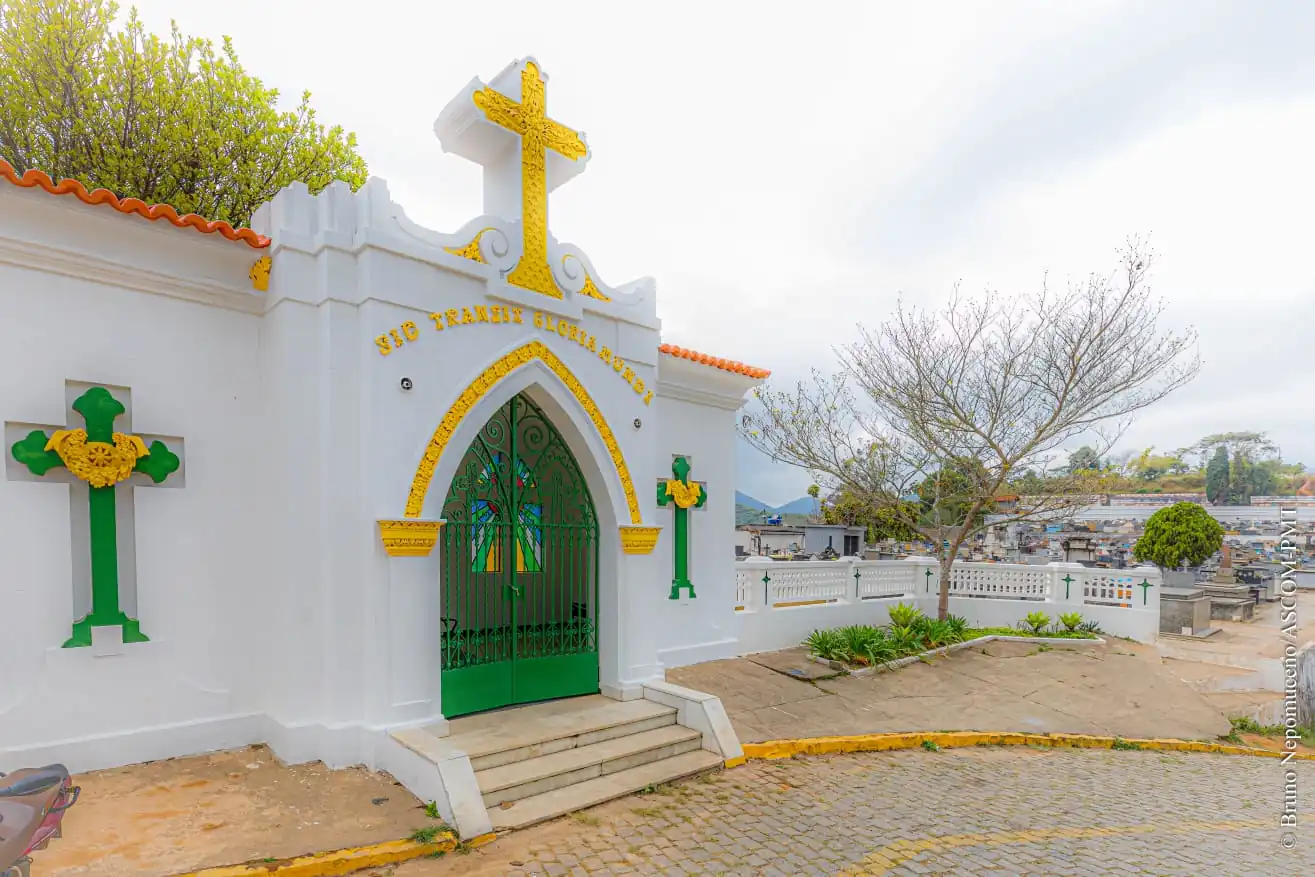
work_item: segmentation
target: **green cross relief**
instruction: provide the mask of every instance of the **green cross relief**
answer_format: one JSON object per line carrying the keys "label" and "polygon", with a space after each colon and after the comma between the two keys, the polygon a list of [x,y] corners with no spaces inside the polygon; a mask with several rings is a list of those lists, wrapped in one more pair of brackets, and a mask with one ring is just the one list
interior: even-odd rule
{"label": "green cross relief", "polygon": [[1143,589],[1143,606],[1147,605],[1148,589],[1154,586],[1149,583],[1148,579],[1144,579],[1138,586]]}
{"label": "green cross relief", "polygon": [[694,587],[688,576],[689,529],[688,509],[705,507],[706,493],[701,483],[689,482],[690,465],[684,456],[676,456],[671,469],[676,479],[659,482],[657,486],[657,501],[659,506],[664,507],[674,502],[674,576],[669,600],[679,600],[681,589],[687,589],[690,599],[696,598]]}
{"label": "green cross relief", "polygon": [[930,581],[933,574],[932,570],[926,568],[925,573],[925,592],[929,594],[930,592]]}
{"label": "green cross relief", "polygon": [[133,472],[142,472],[158,485],[179,468],[181,460],[162,442],[154,440],[148,449],[140,437],[113,432],[113,422],[127,410],[104,387],[92,387],[80,396],[71,407],[85,420],[85,429],[57,429],[49,436],[42,430],[35,430],[11,447],[12,456],[38,477],[61,465],[89,485],[90,553],[92,604],[90,613],[73,624],[72,635],[62,646],[66,648],[91,646],[93,627],[121,626],[123,641],[129,643],[150,641],[140,630],[140,621],[127,616],[120,607],[116,505],[116,485],[126,480]]}
{"label": "green cross relief", "polygon": [[1069,574],[1065,574],[1067,575],[1061,580],[1065,582],[1066,587],[1065,600],[1069,600],[1069,590],[1072,582],[1075,581]]}

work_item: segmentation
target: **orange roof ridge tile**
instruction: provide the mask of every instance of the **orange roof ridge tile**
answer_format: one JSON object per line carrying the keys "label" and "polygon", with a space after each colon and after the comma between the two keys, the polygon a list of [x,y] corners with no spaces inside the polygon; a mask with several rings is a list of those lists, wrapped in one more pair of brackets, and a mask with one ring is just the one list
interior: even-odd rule
{"label": "orange roof ridge tile", "polygon": [[770,370],[748,365],[740,362],[712,356],[707,354],[669,344],[662,344],[659,348],[659,353],[680,358],[721,369],[730,372],[757,379],[764,379],[770,376]]}
{"label": "orange roof ridge tile", "polygon": [[136,198],[121,199],[106,189],[87,190],[84,185],[74,179],[65,179],[56,184],[46,173],[33,169],[19,177],[11,164],[0,158],[0,176],[18,187],[29,188],[40,188],[53,195],[73,195],[87,205],[106,204],[123,214],[136,214],[152,221],[163,219],[180,228],[188,227],[205,234],[217,233],[231,241],[241,241],[258,250],[270,246],[270,239],[247,228],[234,229],[228,222],[207,220],[195,214],[179,215],[173,207],[165,204],[149,205]]}

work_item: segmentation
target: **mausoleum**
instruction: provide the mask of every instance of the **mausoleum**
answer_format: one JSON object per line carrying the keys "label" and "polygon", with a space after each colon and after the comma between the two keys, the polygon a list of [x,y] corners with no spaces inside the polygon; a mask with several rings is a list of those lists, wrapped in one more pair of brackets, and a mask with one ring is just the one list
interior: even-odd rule
{"label": "mausoleum", "polygon": [[[734,542],[736,411],[768,371],[663,344],[653,279],[609,285],[582,249],[553,238],[548,195],[585,169],[591,156],[584,136],[546,113],[546,76],[531,58],[461,90],[434,123],[441,148],[483,166],[484,212],[455,231],[431,231],[410,221],[379,178],[353,192],[340,182],[313,196],[300,184],[284,190],[241,230],[0,164],[0,402],[6,452],[0,510],[0,770],[57,761],[85,770],[265,742],[284,760],[385,768],[469,835],[535,819],[534,798],[571,780],[646,769],[659,780],[739,757],[739,747],[717,700],[663,683],[663,669],[737,654]],[[580,765],[525,770],[533,754],[574,751]]]}

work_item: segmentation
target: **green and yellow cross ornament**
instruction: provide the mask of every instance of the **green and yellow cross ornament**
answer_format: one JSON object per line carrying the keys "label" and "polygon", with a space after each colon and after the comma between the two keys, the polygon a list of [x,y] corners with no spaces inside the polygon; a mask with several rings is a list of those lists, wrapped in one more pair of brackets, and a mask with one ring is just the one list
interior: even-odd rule
{"label": "green and yellow cross ornament", "polygon": [[674,502],[674,576],[669,600],[680,599],[682,589],[687,589],[689,598],[697,597],[688,575],[689,529],[688,513],[690,508],[702,508],[706,502],[706,494],[702,484],[689,481],[690,464],[684,456],[676,456],[671,469],[676,478],[657,483],[657,502],[662,508]]}
{"label": "green and yellow cross ornament", "polygon": [[113,431],[113,422],[127,410],[104,387],[92,387],[80,396],[71,406],[85,420],[85,429],[57,429],[50,435],[36,429],[11,447],[12,456],[38,477],[61,465],[89,486],[89,498],[92,605],[90,613],[73,625],[72,635],[64,644],[65,648],[91,646],[93,627],[121,626],[124,643],[147,642],[138,622],[120,609],[116,506],[116,486],[135,472],[143,473],[159,484],[180,467],[180,459],[161,441],[153,441],[148,449],[142,438]]}

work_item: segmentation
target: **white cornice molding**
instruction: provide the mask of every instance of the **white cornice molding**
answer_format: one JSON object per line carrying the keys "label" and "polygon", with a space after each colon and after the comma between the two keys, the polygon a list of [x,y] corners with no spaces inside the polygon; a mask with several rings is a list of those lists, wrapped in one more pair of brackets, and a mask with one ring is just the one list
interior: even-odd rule
{"label": "white cornice molding", "polygon": [[254,291],[128,265],[96,256],[30,241],[0,237],[0,263],[74,278],[90,282],[179,299],[245,313],[258,315],[263,312],[265,295]]}
{"label": "white cornice molding", "polygon": [[731,411],[738,411],[747,401],[744,395],[730,395],[671,381],[658,380],[657,397],[665,399],[671,399]]}

